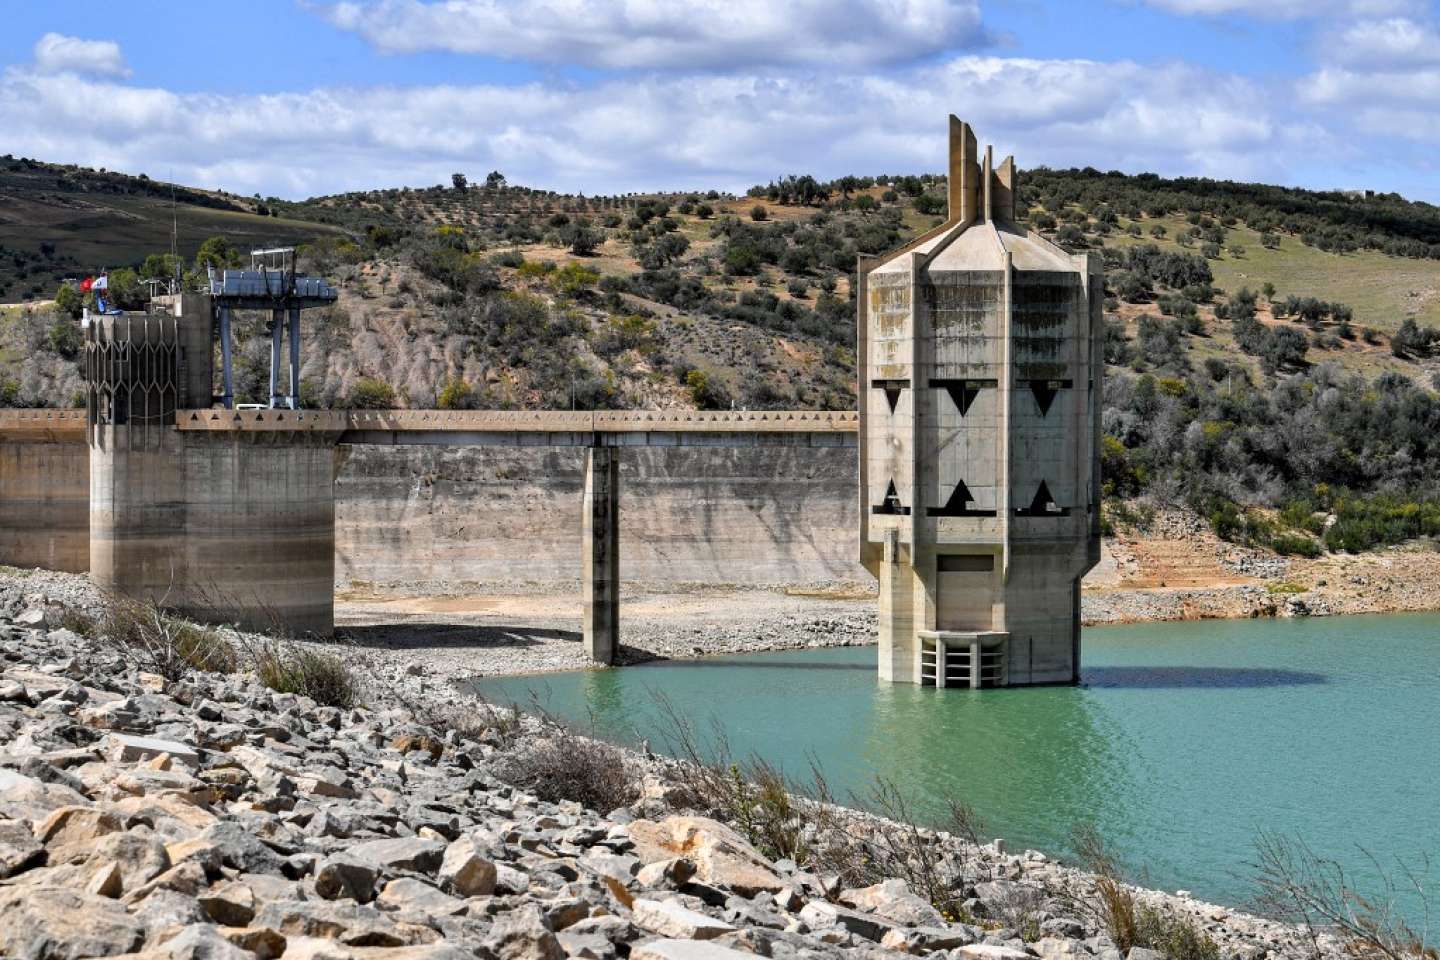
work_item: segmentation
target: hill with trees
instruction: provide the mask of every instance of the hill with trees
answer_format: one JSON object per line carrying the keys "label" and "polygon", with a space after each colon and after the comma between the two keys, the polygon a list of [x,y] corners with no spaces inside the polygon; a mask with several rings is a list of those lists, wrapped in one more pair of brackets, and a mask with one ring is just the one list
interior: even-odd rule
{"label": "hill with trees", "polygon": [[[784,177],[747,191],[598,197],[560,195],[510,184],[501,173],[443,184],[286,201],[177,190],[111,174],[6,159],[0,165],[10,283],[33,293],[39,276],[53,294],[57,275],[118,266],[121,304],[139,307],[142,278],[176,268],[166,257],[172,211],[183,207],[195,232],[228,217],[207,243],[185,234],[183,270],[238,263],[251,242],[301,241],[302,267],[332,278],[342,297],[311,329],[301,389],[310,406],[560,408],[711,407],[844,409],[854,405],[854,267],[857,256],[879,254],[937,223],[945,210],[943,176]],[[1111,517],[1143,519],[1122,504],[1142,499],[1197,509],[1227,538],[1300,553],[1359,548],[1440,532],[1440,509],[1425,482],[1440,465],[1440,410],[1435,391],[1440,358],[1440,208],[1399,198],[1080,170],[1035,170],[1020,176],[1024,223],[1072,251],[1091,250],[1106,262],[1108,316],[1104,472]],[[0,315],[0,404],[73,403],[79,297],[63,292],[57,305],[13,307]],[[260,316],[239,322],[238,387],[244,399],[259,399],[269,360]],[[42,236],[36,196],[46,211],[103,208],[125,231],[74,214],[40,261],[10,245]]]}

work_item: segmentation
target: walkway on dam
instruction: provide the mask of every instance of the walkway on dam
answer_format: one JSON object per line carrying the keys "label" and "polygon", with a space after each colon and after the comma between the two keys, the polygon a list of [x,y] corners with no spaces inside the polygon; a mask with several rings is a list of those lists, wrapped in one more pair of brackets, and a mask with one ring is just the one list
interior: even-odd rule
{"label": "walkway on dam", "polygon": [[[780,445],[853,446],[859,419],[854,411],[555,411],[337,410],[328,411],[232,410],[220,409],[178,410],[175,425],[181,431],[298,433],[307,432],[338,433],[340,444],[422,444],[457,446],[493,445],[578,446],[685,445]],[[0,409],[0,434],[51,440],[84,440],[86,427],[85,410]]]}

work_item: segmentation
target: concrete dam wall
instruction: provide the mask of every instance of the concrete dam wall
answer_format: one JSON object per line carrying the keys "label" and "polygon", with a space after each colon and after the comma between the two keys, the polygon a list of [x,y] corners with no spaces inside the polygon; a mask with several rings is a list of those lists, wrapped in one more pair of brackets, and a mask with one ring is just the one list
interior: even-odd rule
{"label": "concrete dam wall", "polygon": [[[584,450],[573,448],[481,448],[346,446],[336,488],[337,581],[434,591],[469,582],[557,581],[579,578]],[[856,465],[854,448],[759,448],[635,447],[620,451],[620,563],[622,579],[642,582],[803,583],[834,579],[868,580],[855,555]]]}
{"label": "concrete dam wall", "polygon": [[[554,447],[341,446],[336,489],[336,580],[342,587],[354,582],[437,593],[463,583],[578,580],[581,560],[583,449]],[[855,449],[844,447],[635,447],[620,451],[620,566],[623,579],[643,582],[806,583],[832,579],[869,580],[854,555],[857,512]],[[89,566],[89,452],[82,439],[0,443],[0,564],[84,572]]]}

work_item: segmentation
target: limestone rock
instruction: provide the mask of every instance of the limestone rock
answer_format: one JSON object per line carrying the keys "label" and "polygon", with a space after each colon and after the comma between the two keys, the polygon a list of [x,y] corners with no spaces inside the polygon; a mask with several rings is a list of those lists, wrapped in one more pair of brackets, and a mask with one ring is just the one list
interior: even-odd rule
{"label": "limestone rock", "polygon": [[398,911],[410,911],[437,916],[455,915],[465,912],[467,906],[465,901],[449,895],[435,887],[416,879],[406,877],[390,881],[376,900],[376,905],[382,909]]}
{"label": "limestone rock", "polygon": [[753,960],[755,955],[708,942],[678,939],[657,939],[634,945],[631,950],[630,956],[631,960]]}
{"label": "limestone rock", "polygon": [[44,862],[46,854],[45,847],[37,840],[32,831],[23,821],[0,821],[0,879],[5,879]]}
{"label": "limestone rock", "polygon": [[81,859],[88,855],[91,845],[102,836],[120,831],[122,826],[119,820],[108,812],[88,807],[67,806],[56,810],[49,814],[36,829],[36,838],[43,843],[49,852],[49,860],[53,863]]}
{"label": "limestone rock", "polygon": [[255,960],[250,952],[232,942],[220,929],[213,925],[201,923],[189,925],[157,947],[146,951],[142,956],[149,958],[176,960]]}
{"label": "limestone rock", "polygon": [[736,930],[732,924],[694,911],[674,902],[638,899],[632,904],[632,920],[635,925],[648,932],[664,937],[697,940],[708,940]]}
{"label": "limestone rock", "polygon": [[550,930],[540,909],[533,904],[527,904],[500,918],[483,946],[498,960],[561,960],[564,953],[554,933]]}
{"label": "limestone rock", "polygon": [[640,820],[629,825],[629,836],[635,844],[634,855],[647,863],[683,856],[695,862],[698,877],[706,883],[733,888],[739,895],[748,897],[763,891],[776,892],[786,884],[772,869],[768,860],[732,828],[708,818],[674,815],[659,822]]}
{"label": "limestone rock", "polygon": [[493,894],[496,886],[497,872],[495,864],[482,853],[480,847],[472,837],[462,837],[449,845],[445,850],[437,875],[442,884],[460,896],[487,896]]}
{"label": "limestone rock", "polygon": [[925,900],[911,892],[905,879],[889,879],[873,886],[842,891],[839,897],[841,903],[876,915],[905,926],[941,926],[945,920],[937,910]]}
{"label": "limestone rock", "polygon": [[106,738],[107,755],[113,763],[137,763],[167,754],[173,760],[191,768],[198,767],[200,759],[198,752],[190,745],[177,741],[111,732]]}
{"label": "limestone rock", "polygon": [[226,866],[249,873],[279,874],[283,871],[280,857],[252,833],[235,821],[221,821],[206,829],[198,838],[211,844],[218,849],[222,861]]}
{"label": "limestone rock", "polygon": [[363,903],[371,901],[375,895],[375,885],[379,877],[379,870],[374,864],[362,861],[346,855],[339,855],[327,859],[320,864],[315,877],[315,888],[318,895],[327,900],[350,899]]}
{"label": "limestone rock", "polygon": [[78,960],[82,958],[114,956],[131,952],[141,944],[145,929],[114,900],[62,887],[40,886],[0,888],[0,955],[25,960]]}
{"label": "limestone rock", "polygon": [[287,945],[286,937],[273,930],[265,928],[222,926],[218,928],[219,933],[236,946],[255,955],[256,960],[273,960],[285,953]]}
{"label": "limestone rock", "polygon": [[236,927],[246,927],[253,918],[258,905],[253,888],[242,882],[228,882],[202,894],[197,898],[201,908],[214,922],[223,926]]}
{"label": "limestone rock", "polygon": [[1006,946],[995,944],[978,943],[960,947],[955,952],[955,956],[960,960],[1030,960],[1030,956],[1026,951]]}
{"label": "limestone rock", "polygon": [[813,930],[823,930],[837,928],[878,943],[892,926],[888,923],[870,915],[860,913],[832,903],[817,900],[809,903],[800,911],[799,918]]}
{"label": "limestone rock", "polygon": [[402,870],[433,874],[441,866],[446,848],[443,842],[415,837],[404,837],[392,839],[375,840],[354,845],[347,851],[350,856],[390,870]]}

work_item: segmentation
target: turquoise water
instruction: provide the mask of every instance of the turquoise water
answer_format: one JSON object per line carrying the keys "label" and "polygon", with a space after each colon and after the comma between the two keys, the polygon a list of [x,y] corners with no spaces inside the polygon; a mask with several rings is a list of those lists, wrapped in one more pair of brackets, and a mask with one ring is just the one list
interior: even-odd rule
{"label": "turquoise water", "polygon": [[1376,870],[1366,852],[1387,867],[1425,851],[1440,863],[1440,615],[1404,615],[1286,620],[1212,621],[1086,629],[1082,687],[972,691],[881,684],[874,675],[875,648],[766,653],[579,673],[482,681],[476,688],[490,699],[528,701],[533,692],[554,713],[619,741],[662,743],[656,691],[687,712],[701,731],[718,722],[737,755],[757,754],[800,775],[813,755],[838,793],[862,789],[878,773],[910,791],[922,816],[937,817],[950,795],[964,799],[983,816],[989,836],[1060,853],[1076,824],[1091,823],[1149,884],[1243,905],[1252,895],[1254,838],[1263,830],[1296,836],[1373,882]]}

